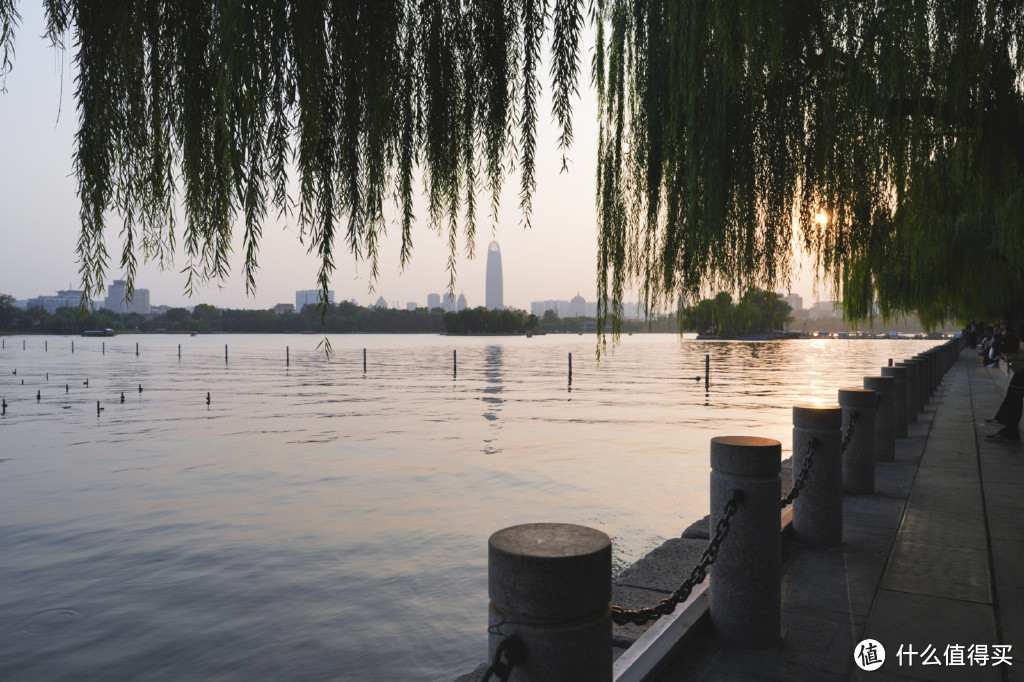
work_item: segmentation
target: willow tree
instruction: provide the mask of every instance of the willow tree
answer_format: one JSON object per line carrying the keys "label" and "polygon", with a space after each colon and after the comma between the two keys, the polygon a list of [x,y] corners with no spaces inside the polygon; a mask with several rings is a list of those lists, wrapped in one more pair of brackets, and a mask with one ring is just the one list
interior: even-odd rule
{"label": "willow tree", "polygon": [[[496,214],[503,180],[518,167],[520,204],[528,224],[535,181],[535,133],[543,69],[549,70],[561,147],[572,145],[572,103],[583,59],[581,35],[590,21],[598,34],[591,68],[601,110],[596,199],[599,208],[599,315],[617,318],[623,293],[635,286],[652,307],[719,288],[776,287],[791,277],[795,250],[804,246],[841,292],[848,316],[865,316],[876,298],[885,314],[917,309],[924,320],[1022,310],[1024,199],[1024,9],[1021,1],[918,0],[904,3],[837,0],[280,0],[45,0],[50,39],[74,50],[79,125],[75,163],[81,201],[80,261],[85,289],[97,293],[109,260],[102,232],[109,219],[120,223],[121,265],[132,280],[138,257],[166,259],[181,239],[190,280],[224,276],[234,224],[243,234],[247,289],[254,286],[261,227],[269,211],[293,212],[304,239],[320,255],[319,282],[325,290],[339,246],[375,267],[388,201],[397,203],[403,264],[412,248],[413,202],[420,175],[428,201],[427,223],[448,240],[451,273],[460,245],[472,251],[481,195],[489,199],[485,212]],[[0,68],[9,70],[17,15],[13,0],[0,0]],[[179,201],[184,209],[184,226],[173,223]],[[542,68],[542,45],[550,42],[548,64]]]}

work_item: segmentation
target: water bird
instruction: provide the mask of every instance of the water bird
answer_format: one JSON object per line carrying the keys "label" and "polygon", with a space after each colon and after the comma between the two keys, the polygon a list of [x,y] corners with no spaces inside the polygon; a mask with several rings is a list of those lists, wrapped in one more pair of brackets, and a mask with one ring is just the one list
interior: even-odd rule
{"label": "water bird", "polygon": [[123,404],[125,401],[125,396],[123,391],[122,390],[120,398],[120,402]]}
{"label": "water bird", "polygon": [[206,404],[209,405],[210,405],[211,401],[211,396],[209,391],[206,396]]}

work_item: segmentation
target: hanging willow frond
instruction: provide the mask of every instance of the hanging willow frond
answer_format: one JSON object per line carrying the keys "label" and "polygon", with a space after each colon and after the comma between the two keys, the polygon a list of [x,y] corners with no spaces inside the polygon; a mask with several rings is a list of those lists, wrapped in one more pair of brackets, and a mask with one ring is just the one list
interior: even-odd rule
{"label": "hanging willow frond", "polygon": [[[625,285],[637,285],[650,306],[685,300],[712,289],[773,288],[790,280],[798,236],[842,294],[849,317],[869,316],[876,298],[884,315],[916,309],[927,324],[946,318],[1003,314],[1012,309],[1024,320],[1024,171],[1024,45],[1020,42],[1024,5],[1021,1],[892,3],[854,0],[746,2],[703,0],[598,0],[599,41],[593,67],[602,116],[598,177],[600,315],[612,315]],[[812,219],[819,210],[828,213],[828,225],[820,229]]]}
{"label": "hanging willow frond", "polygon": [[[573,143],[571,106],[577,89],[585,15],[597,32],[590,77],[598,96],[598,311],[617,328],[624,292],[635,287],[650,309],[716,289],[774,288],[792,277],[795,248],[805,247],[842,292],[847,316],[868,316],[876,299],[884,315],[916,309],[927,323],[954,316],[1024,310],[1024,0],[886,2],[876,0],[388,0],[44,0],[50,40],[75,49],[78,120],[75,157],[82,225],[78,248],[85,290],[98,293],[109,262],[102,231],[112,213],[122,220],[120,263],[132,280],[139,254],[165,262],[179,237],[187,257],[188,286],[227,273],[232,226],[242,220],[245,285],[255,287],[258,248],[267,211],[290,214],[289,175],[293,167],[298,190],[294,208],[301,234],[320,259],[318,279],[325,292],[337,258],[336,238],[375,275],[387,203],[399,208],[403,266],[411,255],[415,176],[422,172],[430,226],[447,240],[452,284],[459,242],[473,251],[481,187],[490,193],[491,218],[496,220],[503,179],[514,165],[520,171],[519,204],[529,225],[536,182],[535,152],[542,48],[550,33],[552,100],[561,149]],[[18,17],[13,0],[0,0],[0,78],[9,71]],[[180,203],[186,223],[177,229],[172,216]],[[829,215],[825,228],[812,219],[821,210]]]}
{"label": "hanging willow frond", "polygon": [[[338,239],[354,257],[367,260],[374,279],[388,203],[399,208],[403,266],[411,255],[415,177],[422,170],[430,225],[447,235],[452,283],[460,241],[471,254],[475,244],[477,192],[490,192],[491,217],[496,220],[503,178],[514,163],[522,170],[520,202],[528,225],[535,180],[536,125],[540,88],[537,72],[548,19],[548,0],[225,0],[44,0],[50,39],[58,45],[69,35],[77,69],[76,92],[79,120],[74,161],[81,204],[78,252],[83,285],[89,296],[99,293],[110,259],[103,231],[114,214],[121,220],[120,263],[131,283],[140,257],[168,263],[178,237],[186,255],[187,288],[227,274],[233,225],[242,224],[243,273],[248,291],[255,287],[262,227],[271,207],[280,215],[293,214],[287,190],[292,172],[299,187],[293,211],[303,239],[320,259],[318,282],[325,292],[338,258]],[[555,80],[556,112],[565,146],[571,142],[571,98],[577,93],[580,3],[561,1],[555,13],[559,46]],[[18,16],[13,0],[0,0],[0,78],[10,70]],[[185,223],[176,230],[173,212],[181,205]]]}

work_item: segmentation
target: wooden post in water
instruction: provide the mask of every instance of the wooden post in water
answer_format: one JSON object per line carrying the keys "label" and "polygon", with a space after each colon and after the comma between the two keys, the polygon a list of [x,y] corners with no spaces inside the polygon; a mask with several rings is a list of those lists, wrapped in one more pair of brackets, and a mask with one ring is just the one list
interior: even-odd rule
{"label": "wooden post in water", "polygon": [[889,367],[893,367],[894,363],[893,358],[889,358],[888,361],[888,365]]}
{"label": "wooden post in water", "polygon": [[705,389],[707,390],[709,385],[710,369],[710,355],[706,353],[705,358]]}
{"label": "wooden post in water", "polygon": [[363,373],[365,374],[367,370],[367,351],[365,347],[364,346],[363,353]]}
{"label": "wooden post in water", "polygon": [[457,350],[453,348],[453,378],[457,378]]}
{"label": "wooden post in water", "polygon": [[224,352],[225,364],[229,363],[228,362],[228,346],[229,345],[225,344],[225,354]]}
{"label": "wooden post in water", "polygon": [[136,342],[136,356],[139,356],[139,344],[140,343]]}
{"label": "wooden post in water", "polygon": [[44,352],[48,352],[48,341],[44,341]]}
{"label": "wooden post in water", "polygon": [[73,355],[74,353],[74,341],[72,341],[71,344],[71,351]]}
{"label": "wooden post in water", "polygon": [[102,342],[102,354],[105,355],[105,342]]}
{"label": "wooden post in water", "polygon": [[286,346],[286,367],[291,365],[290,364],[290,350],[289,346]]}
{"label": "wooden post in water", "polygon": [[569,352],[568,357],[568,384],[571,385],[572,383],[572,354],[573,353]]}
{"label": "wooden post in water", "polygon": [[26,348],[26,343],[24,339],[23,341],[23,350],[27,349]]}
{"label": "wooden post in water", "polygon": [[180,361],[181,355],[181,345],[179,342],[178,347],[178,358]]}

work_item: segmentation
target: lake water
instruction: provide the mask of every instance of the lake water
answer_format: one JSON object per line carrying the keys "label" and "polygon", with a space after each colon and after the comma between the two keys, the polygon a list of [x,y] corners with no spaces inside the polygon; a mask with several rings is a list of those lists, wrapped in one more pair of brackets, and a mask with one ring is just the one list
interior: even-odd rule
{"label": "lake water", "polygon": [[[930,341],[856,341],[718,342],[684,341],[673,335],[634,335],[597,363],[593,336],[458,338],[431,336],[336,336],[330,363],[318,349],[319,336],[217,335],[210,336],[26,337],[7,337],[0,353],[0,393],[9,405],[0,422],[0,679],[237,679],[450,680],[486,658],[486,542],[490,533],[512,524],[550,520],[591,525],[612,536],[617,571],[708,512],[709,440],[714,435],[747,434],[778,438],[788,457],[793,403],[834,403],[838,387],[857,385],[893,357],[906,358],[937,343]],[[704,354],[712,354],[711,388],[704,392]],[[571,392],[567,384],[567,356],[574,357]],[[452,377],[452,349],[458,352],[458,378]],[[368,348],[368,372],[362,374],[363,347]]]}

